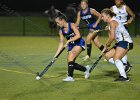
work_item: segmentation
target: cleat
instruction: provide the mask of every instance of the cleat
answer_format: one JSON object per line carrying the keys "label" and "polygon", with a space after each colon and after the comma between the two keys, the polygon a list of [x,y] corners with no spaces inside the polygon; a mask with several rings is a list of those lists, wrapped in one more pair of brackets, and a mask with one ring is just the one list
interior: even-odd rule
{"label": "cleat", "polygon": [[128,61],[126,65],[126,63],[122,64],[125,66],[125,72],[128,73],[131,69],[132,66],[131,66],[129,62]]}
{"label": "cleat", "polygon": [[72,77],[68,76],[64,79],[62,80],[66,82],[71,82],[75,81]]}
{"label": "cleat", "polygon": [[119,76],[119,78],[113,81],[115,81],[115,82],[119,81],[122,82],[126,82],[130,81],[128,77],[126,78],[122,77],[124,76]]}
{"label": "cleat", "polygon": [[86,66],[85,66],[87,70],[84,72],[85,79],[88,79],[90,74],[90,69],[92,68],[88,65]]}
{"label": "cleat", "polygon": [[88,60],[90,58],[87,54],[86,56],[81,59],[85,61]]}
{"label": "cleat", "polygon": [[125,72],[128,73],[131,69],[131,67],[127,65],[125,65]]}
{"label": "cleat", "polygon": [[131,67],[133,66],[127,61],[127,65]]}

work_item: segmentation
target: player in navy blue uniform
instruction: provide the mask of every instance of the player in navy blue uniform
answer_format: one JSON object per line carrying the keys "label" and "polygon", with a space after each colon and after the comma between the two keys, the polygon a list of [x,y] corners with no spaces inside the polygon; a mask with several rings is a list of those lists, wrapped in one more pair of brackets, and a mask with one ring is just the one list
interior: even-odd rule
{"label": "player in navy blue uniform", "polygon": [[60,40],[59,41],[59,45],[56,53],[55,56],[58,54],[63,47],[64,37],[68,40],[67,41],[65,47],[67,44],[68,48],[68,54],[67,58],[68,64],[68,76],[64,79],[62,80],[65,81],[74,81],[73,76],[74,69],[79,70],[84,72],[86,80],[89,76],[89,72],[90,68],[88,65],[86,67],[82,67],[84,66],[77,64],[79,63],[75,63],[75,61],[78,56],[85,48],[85,42],[83,38],[82,40],[82,38],[79,31],[77,27],[74,23],[68,22],[67,23],[67,19],[65,15],[61,13],[58,13],[58,14],[55,19],[55,21],[60,28],[59,33]]}
{"label": "player in navy blue uniform", "polygon": [[104,47],[101,43],[98,36],[97,32],[93,32],[96,30],[100,29],[100,25],[99,24],[101,20],[101,14],[94,9],[93,8],[89,8],[88,5],[88,1],[86,0],[82,0],[80,4],[81,10],[78,12],[77,17],[76,25],[79,26],[81,20],[85,22],[86,22],[87,26],[89,30],[89,34],[88,34],[86,39],[87,49],[87,54],[84,58],[84,60],[87,60],[91,55],[91,50],[92,48],[91,39],[97,47],[102,51],[104,48]]}

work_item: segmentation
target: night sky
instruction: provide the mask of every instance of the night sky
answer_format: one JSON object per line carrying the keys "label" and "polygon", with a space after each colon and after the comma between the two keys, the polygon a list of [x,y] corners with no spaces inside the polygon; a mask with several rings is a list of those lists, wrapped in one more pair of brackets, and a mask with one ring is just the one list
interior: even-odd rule
{"label": "night sky", "polygon": [[[63,12],[65,11],[65,9],[69,3],[74,3],[78,6],[81,0],[0,0],[0,4],[3,5],[5,5],[10,8],[17,11],[30,12],[42,12],[47,9],[50,9],[48,8],[52,5],[56,6],[54,7],[56,8]],[[100,11],[104,8],[111,7],[113,4],[114,6],[114,0],[89,0],[89,6],[92,8],[97,9],[95,10]],[[124,0],[125,2],[135,13],[140,12],[140,0]]]}

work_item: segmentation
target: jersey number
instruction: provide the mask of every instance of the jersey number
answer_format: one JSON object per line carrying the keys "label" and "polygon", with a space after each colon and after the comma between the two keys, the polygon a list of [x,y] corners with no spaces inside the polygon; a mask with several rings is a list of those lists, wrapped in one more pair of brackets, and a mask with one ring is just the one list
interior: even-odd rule
{"label": "jersey number", "polygon": [[121,16],[117,16],[119,17],[119,20],[121,20]]}

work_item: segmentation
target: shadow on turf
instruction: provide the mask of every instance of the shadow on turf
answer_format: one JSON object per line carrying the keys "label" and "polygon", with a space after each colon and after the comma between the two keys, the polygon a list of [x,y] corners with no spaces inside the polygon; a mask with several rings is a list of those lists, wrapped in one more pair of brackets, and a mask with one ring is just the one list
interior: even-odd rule
{"label": "shadow on turf", "polygon": [[[100,79],[107,77],[117,78],[119,76],[119,72],[115,71],[111,71],[103,70],[103,73],[98,75],[95,75],[91,74],[90,76],[90,80],[96,80]],[[43,82],[44,81],[47,81],[52,79],[61,78],[62,79],[66,77],[67,75],[67,73],[65,72],[60,72],[56,74],[60,74],[56,76],[48,76],[50,75],[42,77]],[[82,72],[80,73],[75,73],[74,72],[73,77],[79,79],[84,79],[84,73]],[[131,76],[131,74],[127,74],[127,76]],[[104,76],[105,76],[106,77],[104,77]]]}
{"label": "shadow on turf", "polygon": [[[119,76],[119,72],[115,71],[108,71],[104,70],[103,72],[105,73],[104,76],[111,77],[115,78]],[[127,76],[131,76],[131,74],[127,74]]]}

